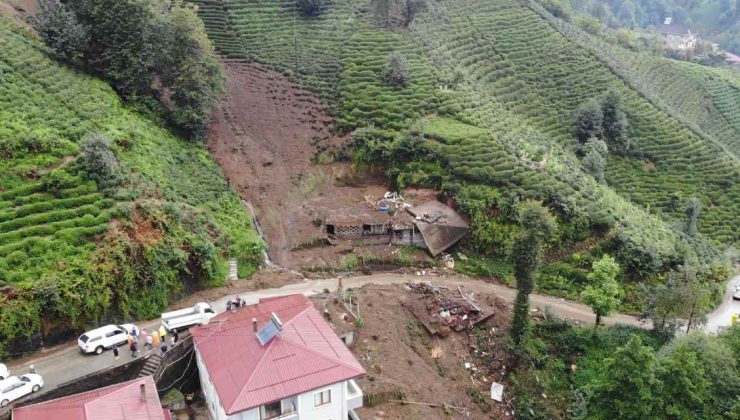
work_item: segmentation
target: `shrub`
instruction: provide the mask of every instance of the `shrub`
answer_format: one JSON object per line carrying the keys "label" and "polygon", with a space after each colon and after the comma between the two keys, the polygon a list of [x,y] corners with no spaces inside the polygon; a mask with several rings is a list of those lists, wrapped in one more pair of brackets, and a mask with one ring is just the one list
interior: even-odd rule
{"label": "shrub", "polygon": [[89,175],[91,179],[95,180],[99,186],[105,188],[116,184],[118,180],[119,167],[117,159],[110,147],[110,141],[103,134],[94,133],[82,144],[82,151],[78,159],[81,166]]}
{"label": "shrub", "polygon": [[406,85],[410,76],[410,72],[408,62],[405,56],[404,56],[399,52],[393,52],[388,57],[385,64],[385,67],[382,73],[382,78],[389,84],[397,87],[401,87]]}
{"label": "shrub", "polygon": [[297,0],[297,6],[300,12],[305,16],[315,16],[319,14],[326,5],[328,3],[327,0]]}

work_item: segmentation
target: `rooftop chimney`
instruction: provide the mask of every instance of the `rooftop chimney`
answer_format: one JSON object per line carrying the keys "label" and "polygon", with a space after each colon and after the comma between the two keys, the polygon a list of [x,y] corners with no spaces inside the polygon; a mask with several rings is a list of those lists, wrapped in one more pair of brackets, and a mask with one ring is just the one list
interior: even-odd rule
{"label": "rooftop chimney", "polygon": [[141,384],[140,385],[140,399],[142,402],[146,402],[147,399],[146,394],[146,387],[144,383],[143,383]]}
{"label": "rooftop chimney", "polygon": [[257,320],[256,318],[252,318],[253,332],[257,332],[258,331],[257,326]]}

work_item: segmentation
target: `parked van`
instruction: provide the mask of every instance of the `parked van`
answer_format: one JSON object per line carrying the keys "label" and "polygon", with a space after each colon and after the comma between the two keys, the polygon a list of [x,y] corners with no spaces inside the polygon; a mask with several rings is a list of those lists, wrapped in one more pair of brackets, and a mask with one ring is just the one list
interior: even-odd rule
{"label": "parked van", "polygon": [[0,407],[5,407],[11,402],[33,392],[37,392],[44,384],[41,376],[37,374],[26,374],[19,377],[15,376],[12,376],[0,381]]}
{"label": "parked van", "polygon": [[107,325],[82,334],[78,339],[78,345],[83,353],[93,353],[100,354],[106,349],[126,343],[128,334],[132,332],[134,328],[134,324],[124,324],[120,325]]}

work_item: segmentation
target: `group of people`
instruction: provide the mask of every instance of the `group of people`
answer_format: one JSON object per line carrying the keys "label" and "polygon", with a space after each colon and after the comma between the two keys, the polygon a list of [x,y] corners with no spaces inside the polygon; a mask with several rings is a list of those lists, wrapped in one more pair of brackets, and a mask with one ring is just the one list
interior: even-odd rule
{"label": "group of people", "polygon": [[226,312],[230,311],[238,309],[238,308],[246,306],[246,301],[242,299],[238,294],[233,302],[230,298],[227,302],[226,305]]}
{"label": "group of people", "polygon": [[[138,355],[140,342],[143,342],[143,346],[149,351],[153,350],[155,346],[159,348],[162,356],[164,356],[170,347],[175,345],[179,340],[179,333],[175,330],[170,335],[164,326],[160,326],[158,331],[156,330],[149,333],[145,330],[139,331],[135,325],[127,337],[127,344],[131,353],[131,358],[136,358]],[[119,360],[120,356],[118,347],[113,347],[113,353],[115,360]],[[169,334],[169,347],[167,338]]]}

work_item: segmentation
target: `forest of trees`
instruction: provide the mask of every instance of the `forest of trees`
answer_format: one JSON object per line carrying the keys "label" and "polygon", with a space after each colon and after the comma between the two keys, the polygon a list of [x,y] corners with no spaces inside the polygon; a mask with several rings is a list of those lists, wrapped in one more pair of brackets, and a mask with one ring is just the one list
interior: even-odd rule
{"label": "forest of trees", "polygon": [[204,26],[191,5],[181,0],[162,2],[151,0],[84,0],[69,2],[57,0],[40,0],[40,13],[33,17],[32,22],[39,34],[60,60],[106,79],[122,97],[143,110],[163,114],[175,128],[192,139],[204,141],[211,119],[211,111],[223,90],[223,74],[211,42],[207,37]]}

